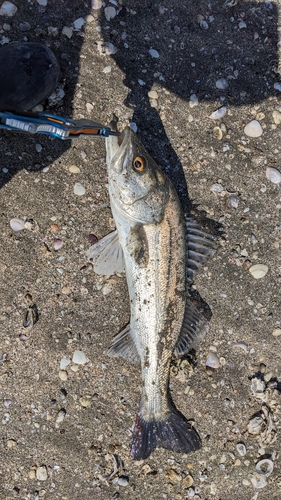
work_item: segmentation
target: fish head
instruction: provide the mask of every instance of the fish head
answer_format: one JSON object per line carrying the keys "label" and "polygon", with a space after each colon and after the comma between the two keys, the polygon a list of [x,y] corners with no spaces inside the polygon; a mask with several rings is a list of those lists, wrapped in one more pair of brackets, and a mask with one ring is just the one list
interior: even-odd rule
{"label": "fish head", "polygon": [[[141,223],[156,223],[161,221],[164,213],[165,207],[169,194],[168,179],[149,154],[135,133],[131,128],[127,127],[123,130],[120,136],[109,136],[106,140],[107,163],[109,186],[109,191],[112,205],[120,212],[128,218]],[[116,124],[111,122],[111,127],[116,130]]]}

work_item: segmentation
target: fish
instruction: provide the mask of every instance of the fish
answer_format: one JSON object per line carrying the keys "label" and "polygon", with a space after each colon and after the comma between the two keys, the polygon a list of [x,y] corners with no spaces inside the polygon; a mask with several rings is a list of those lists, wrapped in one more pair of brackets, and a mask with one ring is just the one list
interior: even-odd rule
{"label": "fish", "polygon": [[[133,430],[130,451],[132,459],[139,460],[147,458],[157,446],[179,452],[188,453],[201,448],[201,440],[196,430],[176,407],[172,400],[169,388],[169,375],[172,356],[182,356],[190,350],[206,322],[189,298],[188,285],[193,278],[193,274],[215,250],[214,238],[203,231],[200,225],[191,218],[185,218],[175,189],[171,181],[149,154],[136,134],[130,127],[126,127],[119,137],[113,136],[106,138],[106,156],[110,202],[116,229],[101,239],[86,252],[97,274],[109,275],[125,272],[130,300],[130,321],[114,339],[108,353],[110,357],[122,357],[132,362],[141,364],[142,395]],[[109,125],[116,130],[116,120]]]}

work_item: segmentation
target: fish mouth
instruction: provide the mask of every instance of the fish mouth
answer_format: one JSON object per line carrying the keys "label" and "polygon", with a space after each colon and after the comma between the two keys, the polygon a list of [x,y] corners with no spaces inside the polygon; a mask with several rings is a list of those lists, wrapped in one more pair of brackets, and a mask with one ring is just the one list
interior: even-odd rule
{"label": "fish mouth", "polygon": [[[106,138],[106,160],[108,167],[113,168],[117,171],[121,173],[123,163],[122,158],[126,152],[127,146],[130,141],[132,131],[129,127],[125,127],[125,129],[121,132],[120,136],[110,136]],[[114,132],[118,131],[117,125],[118,119],[115,115],[109,125]]]}

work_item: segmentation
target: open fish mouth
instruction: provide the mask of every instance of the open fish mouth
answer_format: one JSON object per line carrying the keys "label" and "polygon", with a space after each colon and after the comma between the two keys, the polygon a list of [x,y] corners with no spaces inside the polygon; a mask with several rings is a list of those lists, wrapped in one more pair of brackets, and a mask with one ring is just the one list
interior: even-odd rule
{"label": "open fish mouth", "polygon": [[[130,140],[131,134],[131,130],[129,127],[125,127],[120,136],[110,136],[106,138],[106,153],[107,151],[106,160],[108,166],[114,163],[115,169],[118,164],[121,168],[122,163],[121,158],[126,152],[126,146]],[[118,119],[115,115],[109,125],[112,130],[116,132],[118,131],[117,123]],[[111,161],[114,159],[114,162]]]}

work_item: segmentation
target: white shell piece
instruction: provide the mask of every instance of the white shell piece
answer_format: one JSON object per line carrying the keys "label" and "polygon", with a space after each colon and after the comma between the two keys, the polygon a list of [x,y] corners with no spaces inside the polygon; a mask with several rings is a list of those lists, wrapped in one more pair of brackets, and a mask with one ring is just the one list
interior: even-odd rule
{"label": "white shell piece", "polygon": [[259,137],[263,134],[263,130],[260,124],[257,120],[253,120],[247,124],[244,129],[244,133],[249,137],[255,138]]}
{"label": "white shell piece", "polygon": [[212,351],[210,351],[207,357],[205,365],[210,368],[217,369],[220,367],[220,362],[218,357],[216,353]]}
{"label": "white shell piece", "polygon": [[274,467],[272,460],[268,459],[262,459],[257,463],[255,468],[257,473],[264,476],[268,476],[271,474],[272,474]]}
{"label": "white shell piece", "polygon": [[224,117],[226,113],[227,109],[227,107],[225,106],[223,106],[211,113],[212,114],[208,117],[213,120],[218,120]]}
{"label": "white shell piece", "polygon": [[25,229],[25,221],[23,219],[19,218],[12,218],[10,221],[10,225],[13,231],[16,232],[20,231],[21,230]]}
{"label": "white shell piece", "polygon": [[265,476],[261,476],[257,474],[251,478],[251,482],[253,486],[255,489],[259,489],[264,488],[267,484],[267,482]]}
{"label": "white shell piece", "polygon": [[254,278],[256,279],[260,279],[264,277],[267,274],[268,270],[268,266],[263,264],[255,264],[249,268],[249,271]]}
{"label": "white shell piece", "polygon": [[266,176],[268,180],[275,184],[280,184],[281,182],[281,172],[275,168],[271,167],[267,167],[266,172]]}
{"label": "white shell piece", "polygon": [[228,83],[226,79],[225,78],[221,78],[216,81],[216,88],[221,89],[219,90],[224,90],[228,87]]}
{"label": "white shell piece", "polygon": [[239,442],[241,443],[237,443],[236,448],[240,456],[245,456],[246,454],[246,448],[244,444],[244,443]]}

